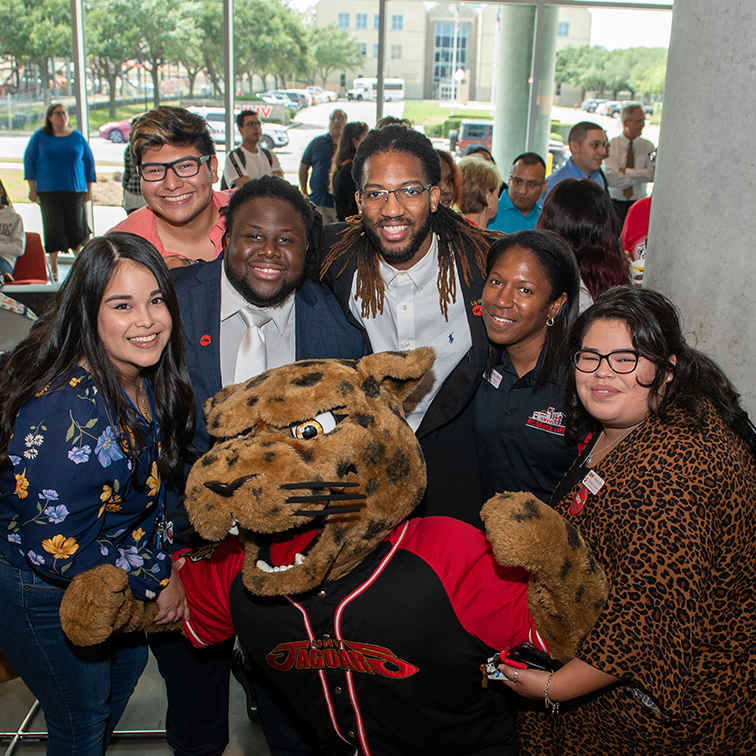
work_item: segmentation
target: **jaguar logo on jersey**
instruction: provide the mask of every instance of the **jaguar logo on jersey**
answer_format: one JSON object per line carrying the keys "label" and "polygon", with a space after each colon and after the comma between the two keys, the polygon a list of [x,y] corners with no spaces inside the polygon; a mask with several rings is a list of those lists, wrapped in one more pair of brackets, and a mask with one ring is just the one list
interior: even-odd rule
{"label": "jaguar logo on jersey", "polygon": [[564,413],[556,411],[554,407],[550,407],[546,410],[535,410],[528,419],[526,425],[547,432],[558,435],[564,435],[566,428],[564,422]]}
{"label": "jaguar logo on jersey", "polygon": [[301,670],[340,669],[398,679],[410,677],[420,669],[400,659],[387,648],[375,645],[344,640],[340,642],[332,639],[309,640],[281,643],[267,655],[266,659],[269,665],[279,671],[286,672],[294,669]]}

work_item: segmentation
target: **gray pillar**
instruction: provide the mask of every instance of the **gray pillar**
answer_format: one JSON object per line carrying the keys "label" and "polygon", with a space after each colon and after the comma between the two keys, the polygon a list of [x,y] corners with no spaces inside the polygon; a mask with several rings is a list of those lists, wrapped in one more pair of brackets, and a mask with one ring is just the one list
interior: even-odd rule
{"label": "gray pillar", "polygon": [[749,124],[756,122],[756,74],[753,61],[756,57],[756,4],[751,0],[686,0],[675,3],[669,52],[660,141],[652,208],[644,286],[664,293],[681,309],[690,343],[717,359],[739,391],[751,416],[756,418],[756,265],[753,249],[756,238],[754,143]]}
{"label": "gray pillar", "polygon": [[[551,114],[553,98],[556,58],[556,48],[559,6],[542,6],[539,10],[543,16],[541,28],[542,33],[540,46],[537,81],[534,86],[535,102],[531,104],[531,118],[534,117],[535,125],[533,136],[529,149],[536,152],[545,159],[548,154],[549,141],[551,130]],[[511,159],[518,156],[514,154]]]}
{"label": "gray pillar", "polygon": [[498,68],[496,73],[495,104],[492,150],[497,163],[505,174],[514,158],[525,150],[527,139],[530,87],[529,79],[531,74],[535,16],[535,6],[501,5],[501,27],[499,39]]}

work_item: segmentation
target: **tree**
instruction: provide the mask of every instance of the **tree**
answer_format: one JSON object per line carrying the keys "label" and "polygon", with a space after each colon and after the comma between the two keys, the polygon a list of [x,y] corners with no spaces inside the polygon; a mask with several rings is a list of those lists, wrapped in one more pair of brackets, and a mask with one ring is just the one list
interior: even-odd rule
{"label": "tree", "polygon": [[116,80],[123,77],[123,69],[126,62],[136,57],[138,49],[139,31],[138,17],[134,12],[134,4],[128,0],[89,0],[86,7],[86,36],[87,50],[93,69],[109,82],[109,117],[116,118]]}
{"label": "tree", "polygon": [[334,23],[324,27],[313,26],[309,27],[309,41],[308,45],[313,62],[312,70],[322,81],[324,88],[329,74],[336,70],[347,70],[355,68],[361,65],[363,61],[362,49],[358,42],[350,37],[346,31],[338,29]]}
{"label": "tree", "polygon": [[581,89],[584,98],[586,90],[602,92],[606,85],[605,70],[606,59],[609,53],[604,47],[584,45],[579,47],[567,47],[557,53],[555,81],[570,84]]}

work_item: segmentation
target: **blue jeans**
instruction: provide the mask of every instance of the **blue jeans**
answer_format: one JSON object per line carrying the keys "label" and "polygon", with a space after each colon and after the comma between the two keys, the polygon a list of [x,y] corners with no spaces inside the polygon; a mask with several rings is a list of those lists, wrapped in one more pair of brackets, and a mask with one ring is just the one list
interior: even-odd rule
{"label": "blue jeans", "polygon": [[48,728],[47,756],[103,756],[116,725],[148,660],[144,633],[116,634],[108,641],[91,647],[81,648],[69,643],[61,628],[59,611],[64,589],[48,584],[30,570],[15,568],[0,556],[0,603],[2,618],[0,625],[0,647],[32,693],[39,699]]}

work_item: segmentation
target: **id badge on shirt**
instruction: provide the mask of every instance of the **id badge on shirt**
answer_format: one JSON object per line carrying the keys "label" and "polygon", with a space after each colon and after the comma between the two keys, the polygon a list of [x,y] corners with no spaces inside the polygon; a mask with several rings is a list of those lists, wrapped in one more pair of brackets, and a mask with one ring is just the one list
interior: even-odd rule
{"label": "id badge on shirt", "polygon": [[486,376],[486,380],[495,388],[498,389],[504,377],[498,371],[494,369],[490,375]]}

